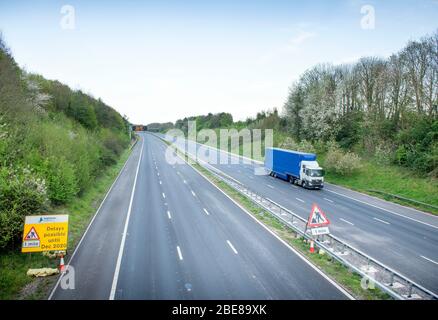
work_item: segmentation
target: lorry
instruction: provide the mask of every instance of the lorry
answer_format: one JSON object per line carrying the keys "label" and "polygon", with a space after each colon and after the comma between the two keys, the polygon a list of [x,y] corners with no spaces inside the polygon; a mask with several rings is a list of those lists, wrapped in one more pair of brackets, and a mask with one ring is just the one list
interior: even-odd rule
{"label": "lorry", "polygon": [[298,184],[305,188],[318,189],[322,189],[324,186],[324,170],[321,168],[316,160],[316,154],[300,152],[296,151],[277,148],[265,148],[265,168],[271,176],[288,181],[292,184]]}

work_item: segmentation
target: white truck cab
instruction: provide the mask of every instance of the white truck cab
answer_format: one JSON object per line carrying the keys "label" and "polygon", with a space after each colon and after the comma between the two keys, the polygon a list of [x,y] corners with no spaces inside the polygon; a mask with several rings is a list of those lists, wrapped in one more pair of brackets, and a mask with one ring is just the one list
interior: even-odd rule
{"label": "white truck cab", "polygon": [[300,179],[298,182],[302,186],[306,188],[322,189],[324,185],[324,171],[319,165],[317,161],[301,161],[300,175]]}

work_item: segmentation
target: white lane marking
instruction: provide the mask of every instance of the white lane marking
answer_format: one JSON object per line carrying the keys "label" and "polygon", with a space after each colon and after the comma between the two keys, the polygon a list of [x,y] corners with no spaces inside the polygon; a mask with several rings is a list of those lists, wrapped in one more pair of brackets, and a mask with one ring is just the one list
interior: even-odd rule
{"label": "white lane marking", "polygon": [[202,173],[191,165],[189,164],[191,168],[201,176],[214,187],[223,194],[238,207],[244,212],[252,219],[263,228],[295,254],[304,262],[308,265],[331,284],[346,296],[349,300],[356,300],[353,296],[337,283],[329,277],[318,268],[299,252],[292,247],[260,221],[255,217],[246,209],[227,194],[212,182]]}
{"label": "white lane marking", "polygon": [[166,197],[164,193],[162,193],[162,196],[165,200]]}
{"label": "white lane marking", "polygon": [[160,186],[162,183],[161,179],[159,182]]}
{"label": "white lane marking", "polygon": [[160,176],[159,172],[157,172],[157,176]]}
{"label": "white lane marking", "polygon": [[334,201],[330,199],[326,198],[322,198],[325,200],[329,202],[334,203]]}
{"label": "white lane marking", "polygon": [[120,246],[115,270],[112,284],[110,293],[109,300],[114,300],[115,295],[117,287],[118,278],[120,270],[121,263],[124,249],[127,233],[132,207],[136,186],[138,175],[139,170],[143,152],[144,142],[143,142],[137,167],[134,181],[129,204],[127,215],[125,222],[122,238]]}
{"label": "white lane marking", "polygon": [[354,226],[354,224],[342,218],[339,219],[344,222],[353,226]]}
{"label": "white lane marking", "polygon": [[169,219],[171,219],[172,218],[169,210],[168,209],[167,214]]}
{"label": "white lane marking", "polygon": [[182,181],[184,182],[182,183],[187,184],[187,181],[185,180]]}
{"label": "white lane marking", "polygon": [[209,212],[204,208],[203,207],[204,212],[208,215],[209,215]]}
{"label": "white lane marking", "polygon": [[386,221],[382,220],[378,218],[374,217],[373,219],[380,222],[385,224],[390,225],[390,223]]}
{"label": "white lane marking", "polygon": [[194,197],[196,197],[196,195],[194,191],[192,189],[191,192]]}
{"label": "white lane marking", "polygon": [[235,254],[239,254],[238,253],[237,251],[229,240],[227,240],[228,245],[229,245]]}
{"label": "white lane marking", "polygon": [[271,185],[267,184],[267,186],[273,189],[275,188]]}
{"label": "white lane marking", "polygon": [[438,265],[438,262],[435,261],[431,259],[421,255],[420,257],[422,257],[422,258],[431,262],[437,265]]}
{"label": "white lane marking", "polygon": [[178,245],[177,247],[178,255],[180,260],[183,260],[183,258],[180,247]]}
{"label": "white lane marking", "polygon": [[[131,154],[125,162],[124,165],[118,174],[116,178],[107,192],[104,198],[100,204],[93,217],[82,236],[73,253],[67,264],[65,269],[68,270],[68,268],[73,260],[74,256],[75,256],[78,249],[80,248],[81,244],[87,233],[94,221],[96,217],[99,213],[105,201],[111,192],[114,186],[119,179],[123,172],[127,170],[126,166],[133,153],[131,153]],[[51,293],[48,298],[48,300],[51,300],[61,280],[65,273],[62,273],[60,277],[58,279]],[[144,141],[142,141],[143,145]]]}
{"label": "white lane marking", "polygon": [[296,198],[296,200],[301,201],[299,202],[305,203],[305,201],[299,198]]}
{"label": "white lane marking", "polygon": [[352,197],[336,192],[335,191],[326,189],[326,191],[331,192],[336,194],[350,199],[356,201],[373,207],[387,212],[404,218],[414,221],[421,224],[426,225],[435,229],[438,229],[438,226],[435,226],[431,224],[418,220],[390,210],[377,206],[361,200],[356,199]]}

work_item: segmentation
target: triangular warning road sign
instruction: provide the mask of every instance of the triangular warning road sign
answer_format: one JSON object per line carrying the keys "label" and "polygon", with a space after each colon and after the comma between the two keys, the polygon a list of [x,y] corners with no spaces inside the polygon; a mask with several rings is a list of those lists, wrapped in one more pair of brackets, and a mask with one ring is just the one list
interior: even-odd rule
{"label": "triangular warning road sign", "polygon": [[34,227],[32,227],[25,237],[24,239],[25,241],[28,240],[39,240],[39,237]]}
{"label": "triangular warning road sign", "polygon": [[311,213],[308,220],[307,227],[310,228],[325,226],[329,225],[331,223],[330,222],[326,216],[320,208],[315,204],[313,204]]}

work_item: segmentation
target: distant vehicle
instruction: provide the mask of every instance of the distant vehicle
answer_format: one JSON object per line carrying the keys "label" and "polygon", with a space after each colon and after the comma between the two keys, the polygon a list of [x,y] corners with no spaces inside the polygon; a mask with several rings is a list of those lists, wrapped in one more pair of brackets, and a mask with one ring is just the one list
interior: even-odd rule
{"label": "distant vehicle", "polygon": [[316,155],[311,153],[307,153],[277,148],[266,148],[265,153],[265,168],[267,169],[271,176],[280,178],[284,180],[288,181],[292,184],[297,184],[303,186],[301,187],[316,189],[322,189],[324,185],[324,170],[321,168],[316,160]]}
{"label": "distant vehicle", "polygon": [[133,131],[139,132],[143,131],[147,131],[147,126],[141,125],[133,125],[132,128]]}

